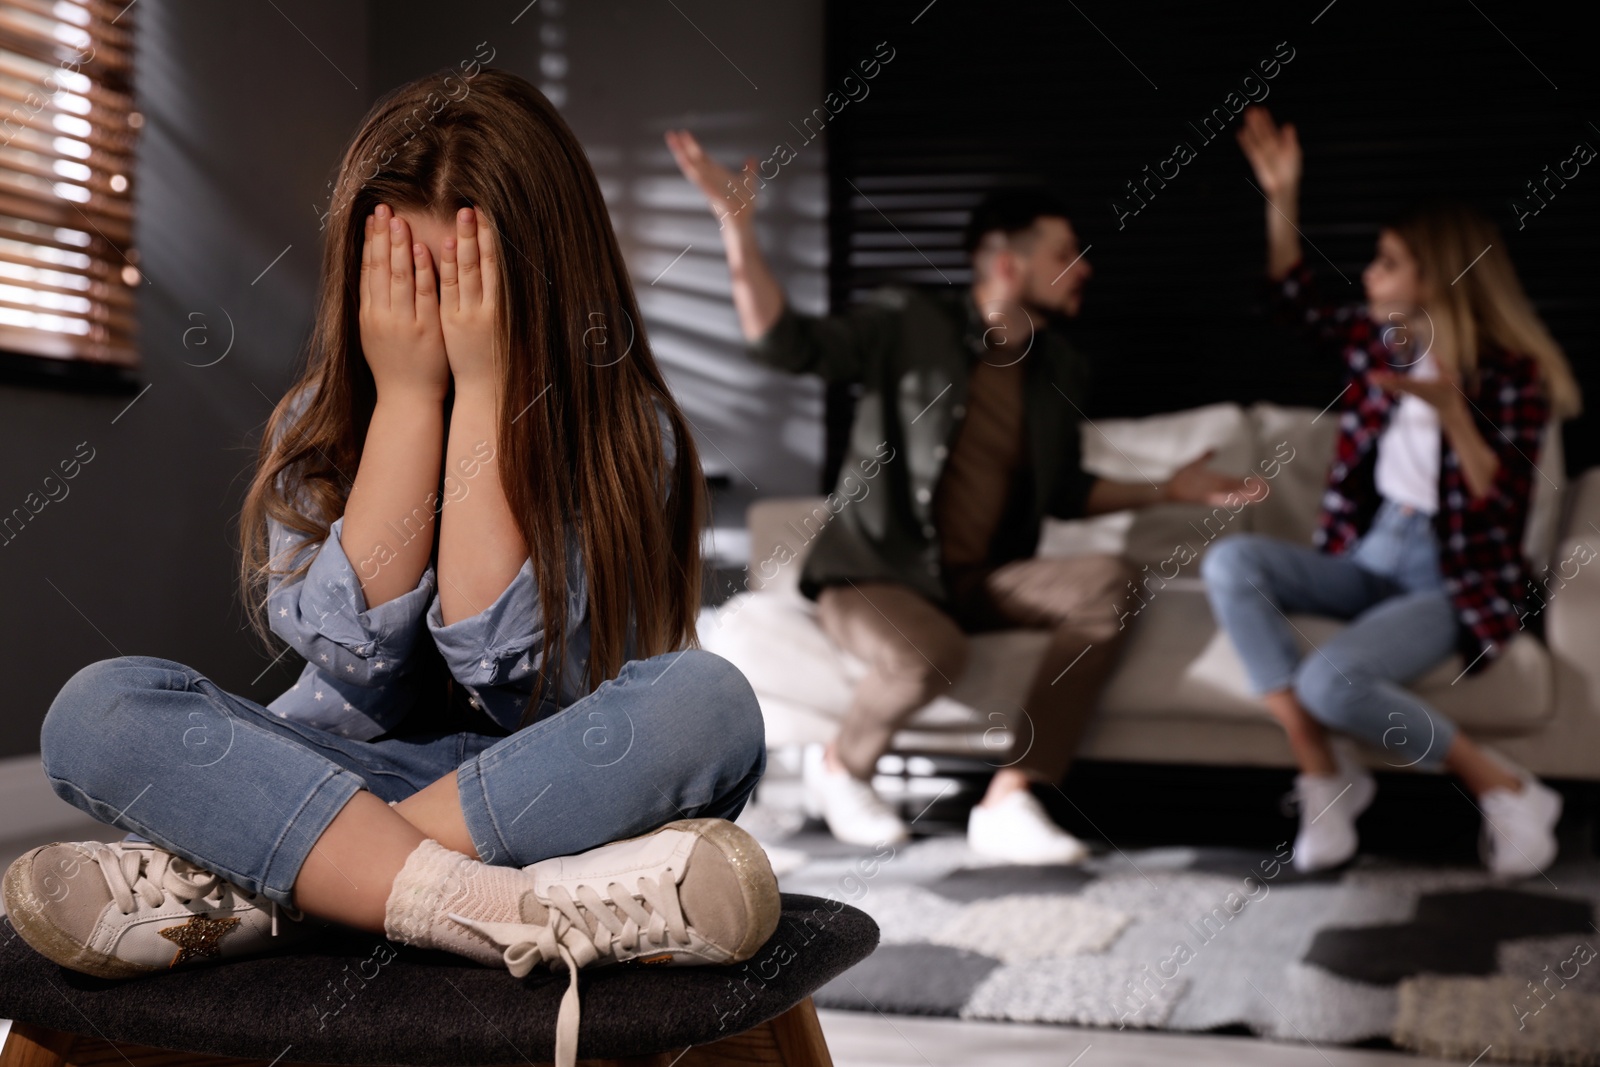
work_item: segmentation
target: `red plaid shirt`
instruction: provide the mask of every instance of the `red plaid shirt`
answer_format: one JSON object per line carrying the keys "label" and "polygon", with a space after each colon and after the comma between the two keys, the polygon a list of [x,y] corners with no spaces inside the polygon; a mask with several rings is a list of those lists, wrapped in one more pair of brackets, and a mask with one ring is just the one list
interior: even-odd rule
{"label": "red plaid shirt", "polygon": [[[1461,383],[1477,428],[1499,460],[1488,495],[1475,501],[1467,486],[1458,456],[1442,433],[1438,495],[1440,506],[1433,518],[1444,585],[1458,618],[1458,649],[1472,674],[1489,665],[1519,628],[1519,612],[1530,580],[1521,547],[1540,444],[1551,413],[1535,359],[1481,342],[1475,383]],[[1281,308],[1342,354],[1349,377],[1338,401],[1339,428],[1334,458],[1329,469],[1315,545],[1335,555],[1347,551],[1370,524],[1381,501],[1374,477],[1378,441],[1397,398],[1371,380],[1373,370],[1403,371],[1416,357],[1399,357],[1389,344],[1391,330],[1378,326],[1360,306],[1327,306],[1318,300],[1312,275],[1302,260],[1274,289]]]}

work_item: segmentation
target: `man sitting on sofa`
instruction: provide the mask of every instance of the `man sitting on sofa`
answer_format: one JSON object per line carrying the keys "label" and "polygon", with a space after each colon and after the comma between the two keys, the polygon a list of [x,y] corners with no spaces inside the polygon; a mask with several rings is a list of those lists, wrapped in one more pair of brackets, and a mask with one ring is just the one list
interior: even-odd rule
{"label": "man sitting on sofa", "polygon": [[1135,571],[1117,555],[1035,559],[1043,515],[1071,518],[1170,501],[1220,503],[1243,482],[1204,468],[1205,455],[1184,466],[1164,484],[1114,482],[1081,470],[1078,444],[1089,367],[1049,320],[1076,313],[1089,269],[1061,203],[1043,188],[992,193],[974,212],[965,239],[975,281],[970,288],[928,291],[885,287],[847,315],[814,317],[793,311],[759,251],[754,228],[755,160],[738,177],[708,157],[688,131],[673,131],[666,140],[684,174],[705,194],[721,224],[741,328],[753,358],[771,367],[863,384],[841,476],[876,469],[872,491],[854,499],[818,534],[799,575],[800,592],[817,603],[817,621],[832,641],[869,664],[837,738],[806,753],[804,776],[808,799],[838,839],[863,844],[905,840],[908,827],[869,785],[875,766],[901,723],[959,679],[967,656],[967,633],[1018,626],[1053,630],[1006,756],[968,820],[968,843],[983,855],[1018,863],[1071,863],[1087,855],[1082,843],[1050,820],[1029,784],[1060,782],[1126,634],[1117,610]]}

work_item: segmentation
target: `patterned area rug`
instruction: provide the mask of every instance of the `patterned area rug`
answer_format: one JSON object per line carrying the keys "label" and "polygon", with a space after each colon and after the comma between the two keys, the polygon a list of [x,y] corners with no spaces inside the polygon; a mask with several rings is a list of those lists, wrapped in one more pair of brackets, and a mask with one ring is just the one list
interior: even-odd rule
{"label": "patterned area rug", "polygon": [[1318,1044],[1388,1043],[1435,1057],[1550,1064],[1600,1064],[1600,863],[1587,857],[1552,867],[1547,876],[1498,885],[1481,869],[1410,866],[1365,859],[1342,871],[1303,877],[1287,864],[1287,844],[1274,853],[1218,849],[1100,850],[1083,866],[997,866],[973,853],[959,836],[930,837],[876,849],[845,846],[813,827],[785,836],[752,813],[750,828],[772,847],[783,890],[840,898],[871,914],[883,931],[878,951],[815,994],[821,1007],[893,1013],[1183,1031],[1244,1030],[1269,1038]]}

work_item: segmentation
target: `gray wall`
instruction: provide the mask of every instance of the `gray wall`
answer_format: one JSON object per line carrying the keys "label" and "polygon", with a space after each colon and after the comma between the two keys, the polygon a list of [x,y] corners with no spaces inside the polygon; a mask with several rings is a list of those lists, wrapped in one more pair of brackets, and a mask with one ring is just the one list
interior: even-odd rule
{"label": "gray wall", "polygon": [[[797,118],[819,103],[823,92],[821,2],[756,7],[717,0],[661,5],[457,2],[442,23],[435,3],[281,0],[274,5],[221,5],[192,0],[145,0],[139,6],[137,87],[144,123],[135,191],[136,239],[145,279],[140,292],[141,395],[115,397],[0,385],[0,512],[16,507],[86,441],[95,458],[0,553],[0,659],[8,682],[0,729],[0,757],[37,751],[38,725],[63,682],[90,661],[120,654],[159,656],[192,665],[226,689],[265,703],[289,683],[298,667],[292,652],[276,664],[245,629],[236,591],[236,522],[262,422],[289,382],[309,328],[320,253],[318,220],[340,151],[371,100],[396,82],[473,55],[480,41],[496,48],[495,64],[524,74],[559,101],[599,173],[638,287],[650,337],[699,436],[708,471],[726,470],[745,493],[811,491],[822,450],[818,386],[750,368],[742,358],[714,221],[676,171],[660,137],[667,126],[691,126],[723,157],[767,156]],[[808,145],[767,192],[767,245],[799,308],[823,307],[825,145]],[[694,247],[654,283],[679,252]]]}

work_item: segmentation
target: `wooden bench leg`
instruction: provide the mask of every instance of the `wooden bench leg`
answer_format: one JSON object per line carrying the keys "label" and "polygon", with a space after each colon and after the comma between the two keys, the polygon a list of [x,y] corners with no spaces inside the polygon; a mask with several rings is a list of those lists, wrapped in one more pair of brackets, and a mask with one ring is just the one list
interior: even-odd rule
{"label": "wooden bench leg", "polygon": [[0,1067],[62,1067],[74,1041],[74,1035],[22,1023],[13,1023],[0,1054]]}
{"label": "wooden bench leg", "polygon": [[757,1065],[761,1067],[832,1067],[832,1061],[812,999],[807,997],[785,1013],[745,1032],[722,1040],[689,1049],[677,1062],[677,1067],[733,1067],[737,1065]]}
{"label": "wooden bench leg", "polygon": [[832,1061],[812,998],[808,996],[793,1008],[767,1024],[774,1030],[784,1067],[832,1067]]}

